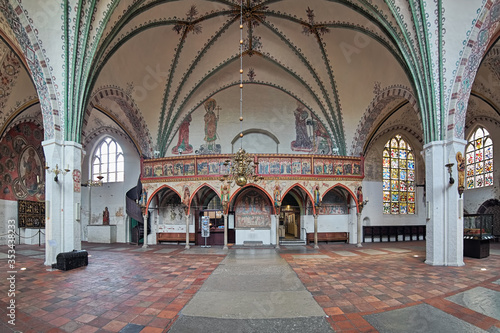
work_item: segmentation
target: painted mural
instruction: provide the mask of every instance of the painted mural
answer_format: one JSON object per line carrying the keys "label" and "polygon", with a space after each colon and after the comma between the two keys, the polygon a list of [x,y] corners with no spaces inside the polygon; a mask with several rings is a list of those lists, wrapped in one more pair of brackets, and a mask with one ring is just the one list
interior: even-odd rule
{"label": "painted mural", "polygon": [[10,94],[15,85],[21,66],[21,63],[15,53],[9,50],[8,50],[6,46],[2,44],[0,48],[5,48],[5,50],[0,50],[0,82],[2,83],[0,86],[0,108],[3,109]]}
{"label": "painted mural", "polygon": [[44,189],[38,185],[44,183],[45,174],[44,169],[45,161],[41,142],[43,138],[43,131],[36,125],[32,123],[22,123],[12,128],[0,142],[0,199],[11,200],[15,200],[44,201]]}
{"label": "painted mural", "polygon": [[235,207],[235,216],[236,228],[270,228],[271,224],[271,207],[268,198],[261,192],[254,189],[246,189],[237,199]]}
{"label": "painted mural", "polygon": [[188,115],[184,120],[180,127],[178,131],[178,142],[176,146],[172,148],[172,153],[175,154],[189,154],[193,152],[193,147],[189,143],[189,127],[192,120],[192,119],[191,115]]}
{"label": "painted mural", "polygon": [[[219,113],[221,108],[217,106],[216,100],[210,97],[204,104],[205,109],[204,122],[205,122],[204,129],[205,136],[204,138],[205,144],[201,145],[199,149],[196,153],[199,154],[221,154],[221,145],[217,143],[218,135],[217,131],[217,127],[219,119]],[[217,111],[217,114],[214,112]]]}
{"label": "painted mural", "polygon": [[325,127],[318,118],[318,117],[311,113],[311,117],[309,117],[309,113],[304,105],[298,102],[295,112],[294,110],[295,122],[296,139],[291,142],[291,151],[297,151],[306,152],[314,154],[318,154],[329,155],[334,153],[332,140]]}
{"label": "painted mural", "polygon": [[[263,154],[255,156],[259,163],[257,171],[259,175],[267,176],[314,176],[356,178],[363,178],[363,160],[358,157],[351,157],[312,155],[305,156],[295,155],[284,156]],[[228,155],[209,155],[207,156],[180,157],[144,160],[143,163],[143,178],[164,178],[190,176],[218,176],[226,173],[228,166],[224,163],[232,156]]]}
{"label": "painted mural", "polygon": [[348,214],[347,202],[345,198],[341,194],[334,190],[330,190],[323,198],[321,204],[319,208],[319,215],[337,215]]}

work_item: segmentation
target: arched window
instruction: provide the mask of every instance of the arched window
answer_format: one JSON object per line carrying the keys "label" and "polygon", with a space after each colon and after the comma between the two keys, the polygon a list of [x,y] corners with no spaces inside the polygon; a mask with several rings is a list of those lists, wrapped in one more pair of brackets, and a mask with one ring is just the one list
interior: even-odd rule
{"label": "arched window", "polygon": [[466,161],[467,183],[466,188],[469,189],[479,188],[493,185],[493,142],[489,135],[489,132],[485,129],[480,127],[470,136],[466,149]]}
{"label": "arched window", "polygon": [[93,155],[92,168],[92,179],[96,180],[98,176],[103,176],[102,182],[124,182],[124,159],[123,152],[119,144],[115,140],[110,137],[105,137],[97,147]]}
{"label": "arched window", "polygon": [[383,214],[415,214],[415,158],[414,153],[411,147],[400,135],[396,135],[386,143],[383,152]]}

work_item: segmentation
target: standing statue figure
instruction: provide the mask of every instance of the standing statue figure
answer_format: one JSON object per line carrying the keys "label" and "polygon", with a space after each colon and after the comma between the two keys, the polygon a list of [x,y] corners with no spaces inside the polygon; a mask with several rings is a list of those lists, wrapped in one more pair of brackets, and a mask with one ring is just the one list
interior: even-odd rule
{"label": "standing statue figure", "polygon": [[357,189],[357,198],[359,210],[360,214],[363,208],[364,202],[363,204],[363,199],[362,186],[359,186]]}
{"label": "standing statue figure", "polygon": [[207,148],[210,150],[214,150],[214,145],[217,138],[217,123],[219,119],[219,116],[215,114],[214,110],[216,109],[216,103],[215,99],[209,98],[204,104],[205,109],[206,113],[204,117],[205,123],[205,136],[204,140],[207,144]]}
{"label": "standing statue figure", "polygon": [[146,189],[143,189],[143,190],[140,197],[139,202],[139,204],[141,207],[146,206],[147,202],[147,193]]}
{"label": "standing statue figure", "polygon": [[315,206],[319,206],[321,202],[321,197],[319,187],[319,185],[315,185],[314,190],[314,202]]}
{"label": "standing statue figure", "polygon": [[281,190],[279,184],[276,184],[274,191],[274,205],[277,213],[278,211],[279,213],[279,209],[281,205]]}
{"label": "standing statue figure", "polygon": [[223,206],[228,204],[229,203],[230,193],[230,187],[228,184],[224,184],[222,185],[221,186],[221,201]]}
{"label": "standing statue figure", "polygon": [[457,164],[458,178],[458,188],[463,190],[464,188],[466,161],[461,152],[457,152],[456,157]]}
{"label": "standing statue figure", "polygon": [[109,219],[109,212],[108,207],[105,207],[105,210],[103,212],[103,225],[109,225],[110,220]]}

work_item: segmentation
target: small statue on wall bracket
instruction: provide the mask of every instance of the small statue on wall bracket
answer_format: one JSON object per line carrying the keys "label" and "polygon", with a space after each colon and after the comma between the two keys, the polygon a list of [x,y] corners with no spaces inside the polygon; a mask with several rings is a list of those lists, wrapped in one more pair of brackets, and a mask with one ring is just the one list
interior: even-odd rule
{"label": "small statue on wall bracket", "polygon": [[458,178],[458,191],[461,198],[461,196],[464,190],[465,172],[466,165],[465,160],[461,152],[457,152],[456,157],[457,164]]}
{"label": "small statue on wall bracket", "polygon": [[105,210],[103,212],[103,225],[109,225],[109,212],[108,207],[105,207]]}

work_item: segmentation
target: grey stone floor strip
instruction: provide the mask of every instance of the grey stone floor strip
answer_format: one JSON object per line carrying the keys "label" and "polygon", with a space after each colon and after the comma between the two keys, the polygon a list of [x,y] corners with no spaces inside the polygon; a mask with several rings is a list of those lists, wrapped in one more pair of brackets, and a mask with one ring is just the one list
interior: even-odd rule
{"label": "grey stone floor strip", "polygon": [[462,333],[460,332],[474,333],[487,332],[475,326],[434,307],[427,304],[421,304],[404,308],[380,313],[362,316],[379,332],[384,333],[398,333],[403,332],[407,333],[420,332],[425,333],[429,332],[450,333]]}
{"label": "grey stone floor strip", "polygon": [[306,332],[323,333],[328,333],[335,332],[323,317],[316,317],[276,319],[226,319],[201,317],[181,316],[173,325],[168,333],[196,333],[200,332],[235,333],[261,333],[265,332],[284,333],[302,333]]}
{"label": "grey stone floor strip", "polygon": [[330,256],[326,255],[317,255],[314,254],[310,255],[293,255],[292,257],[295,259],[309,260],[320,259],[330,259]]}
{"label": "grey stone floor strip", "polygon": [[201,287],[186,306],[181,310],[179,319],[175,322],[171,332],[333,332],[327,321],[324,311],[317,303],[285,260],[273,249],[232,249]]}
{"label": "grey stone floor strip", "polygon": [[493,290],[481,287],[478,287],[471,289],[446,298],[446,299],[464,307],[468,308],[474,311],[493,318],[500,320],[500,292]]}
{"label": "grey stone floor strip", "polygon": [[334,253],[341,256],[357,256],[359,255],[350,251],[331,251]]}
{"label": "grey stone floor strip", "polygon": [[365,254],[372,255],[376,255],[387,254],[387,253],[382,251],[371,249],[356,249],[356,251],[361,252]]}

